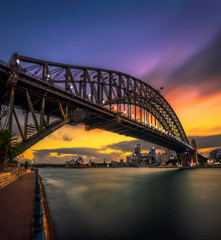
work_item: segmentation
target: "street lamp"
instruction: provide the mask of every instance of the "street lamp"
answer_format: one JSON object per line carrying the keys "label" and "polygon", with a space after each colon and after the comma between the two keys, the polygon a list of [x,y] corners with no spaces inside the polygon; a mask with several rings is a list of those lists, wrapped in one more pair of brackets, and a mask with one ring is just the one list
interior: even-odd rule
{"label": "street lamp", "polygon": [[110,110],[116,109],[117,107],[115,105],[114,107],[110,108]]}

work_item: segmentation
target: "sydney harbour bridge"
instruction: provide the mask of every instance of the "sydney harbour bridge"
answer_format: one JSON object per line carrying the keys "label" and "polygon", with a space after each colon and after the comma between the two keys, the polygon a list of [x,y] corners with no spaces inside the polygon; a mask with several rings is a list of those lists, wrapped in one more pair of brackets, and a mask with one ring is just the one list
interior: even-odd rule
{"label": "sydney harbour bridge", "polygon": [[185,158],[191,163],[197,162],[197,157],[201,156],[197,151],[194,141],[190,145],[184,130],[175,112],[160,92],[144,82],[132,76],[121,72],[104,69],[64,64],[40,60],[14,54],[8,63],[0,61],[0,120],[1,128],[8,128],[20,136],[23,152],[42,139],[66,124],[75,125],[80,123],[85,125],[87,131],[98,128],[150,142],[172,150],[176,151],[181,160]]}

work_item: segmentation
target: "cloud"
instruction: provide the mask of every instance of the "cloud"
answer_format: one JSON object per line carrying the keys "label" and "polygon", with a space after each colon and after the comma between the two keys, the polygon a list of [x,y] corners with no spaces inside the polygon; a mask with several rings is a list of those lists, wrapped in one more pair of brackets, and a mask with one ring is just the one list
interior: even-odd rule
{"label": "cloud", "polygon": [[73,140],[73,138],[65,134],[64,134],[62,138],[64,141],[68,141],[68,142]]}
{"label": "cloud", "polygon": [[[165,70],[164,66],[158,65],[151,73],[144,77],[148,83],[152,84],[157,88],[164,84],[166,94],[179,87],[182,87],[187,93],[189,89],[196,88],[198,91],[199,95],[203,96],[213,94],[217,92],[221,91],[221,80],[220,82],[221,74],[221,70],[220,66],[221,58],[221,29],[206,46],[198,52],[193,55],[182,64],[169,72]],[[167,60],[170,61],[170,59]]]}
{"label": "cloud", "polygon": [[[164,149],[163,147],[147,142],[140,140],[133,140],[131,141],[123,141],[113,144],[106,145],[100,148],[86,148],[82,147],[66,148],[44,149],[36,150],[33,151],[34,158],[32,159],[36,162],[39,162],[64,163],[64,162],[80,156],[83,157],[85,161],[89,161],[90,159],[96,162],[102,162],[105,158],[107,162],[114,160],[125,159],[125,153],[131,153],[133,148],[137,144],[141,144],[141,152],[149,152],[153,145],[156,149],[160,150]],[[221,146],[221,134],[217,135],[205,136],[189,136],[189,139],[195,139],[197,143],[198,149],[212,148]],[[107,151],[112,150],[109,152]]]}
{"label": "cloud", "polygon": [[[114,160],[118,159],[121,155],[122,154],[118,152],[104,153],[100,153],[101,149],[91,148],[84,148],[78,147],[80,148],[66,148],[46,149],[34,150],[33,152],[34,158],[32,159],[36,162],[64,162],[73,158],[76,158],[80,156],[84,158],[87,162],[91,159],[97,162],[101,162],[104,158],[108,161]],[[56,153],[57,156],[54,156],[53,153]]]}
{"label": "cloud", "polygon": [[221,70],[220,66],[221,58],[221,31],[219,31],[213,39],[209,43],[206,47],[196,54],[186,61],[187,62],[180,67],[175,70],[171,75],[169,79],[169,84],[188,84],[197,86],[197,84],[201,84],[206,83],[210,80],[209,82],[210,86],[206,88],[201,89],[201,94],[210,94],[217,91],[221,89],[221,80],[220,82]]}
{"label": "cloud", "polygon": [[54,149],[46,149],[34,150],[33,154],[35,155],[33,156],[38,158],[41,157],[46,157],[50,155],[50,153],[57,153],[57,155],[65,154],[80,155],[78,156],[85,155],[93,157],[98,157],[97,150],[98,149],[92,148],[58,148]]}
{"label": "cloud", "polygon": [[202,136],[190,136],[189,139],[195,139],[196,141],[197,147],[200,148],[209,148],[220,147],[221,145],[221,134],[217,134],[219,135]]}
{"label": "cloud", "polygon": [[107,145],[102,147],[102,149],[106,149],[108,148],[122,151],[123,152],[131,152],[133,148],[136,144],[140,144],[141,146],[141,151],[149,151],[153,146],[157,149],[162,149],[162,147],[153,144],[149,142],[147,142],[140,140],[133,140],[131,141],[122,141],[118,143]]}
{"label": "cloud", "polygon": [[190,135],[195,135],[199,136],[198,135],[194,133],[202,133],[199,135],[216,135],[216,134],[221,132],[221,125],[217,125],[213,127],[196,127],[189,130],[193,133]]}
{"label": "cloud", "polygon": [[[118,143],[102,146],[104,147],[98,148],[87,148],[79,147],[69,148],[65,148],[45,149],[33,150],[33,156],[34,156],[33,160],[36,162],[52,162],[56,163],[60,162],[64,162],[73,158],[77,158],[79,156],[84,157],[85,160],[88,161],[91,159],[97,162],[102,162],[104,158],[109,162],[113,160],[125,159],[125,158],[124,154],[128,152],[132,152],[133,147],[137,144],[141,144],[141,151],[145,152],[149,152],[154,145],[156,149],[162,149],[162,147],[143,141],[139,140],[133,140],[131,141],[123,141]],[[108,151],[111,150],[110,152]]]}

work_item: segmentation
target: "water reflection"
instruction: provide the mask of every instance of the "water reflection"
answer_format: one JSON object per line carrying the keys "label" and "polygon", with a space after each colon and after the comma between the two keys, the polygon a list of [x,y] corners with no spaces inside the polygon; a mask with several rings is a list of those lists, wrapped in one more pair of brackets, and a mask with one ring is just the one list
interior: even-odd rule
{"label": "water reflection", "polygon": [[221,211],[218,206],[221,195],[221,171],[218,169],[204,169],[182,170],[168,169],[124,169],[41,169],[40,172],[45,188],[52,217],[54,222],[56,233],[58,239],[152,239],[159,239],[163,238],[176,239],[221,239],[219,228],[221,217]]}

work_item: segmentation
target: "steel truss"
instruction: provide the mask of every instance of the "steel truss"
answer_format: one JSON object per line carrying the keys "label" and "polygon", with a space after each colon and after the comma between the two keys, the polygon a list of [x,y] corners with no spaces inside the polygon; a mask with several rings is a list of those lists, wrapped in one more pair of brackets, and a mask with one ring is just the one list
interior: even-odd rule
{"label": "steel truss", "polygon": [[11,63],[19,69],[23,71],[30,76],[40,80],[49,82],[51,84],[64,89],[69,92],[88,101],[102,106],[117,112],[131,119],[138,120],[145,125],[150,124],[155,127],[163,129],[170,134],[179,138],[188,144],[188,140],[181,124],[176,114],[169,104],[159,92],[146,83],[134,77],[120,72],[103,69],[62,64],[49,62],[30,58],[14,54]]}
{"label": "steel truss", "polygon": [[[70,124],[74,125],[83,122],[86,126],[86,130],[90,130],[96,128],[101,128],[114,131],[125,135],[136,136],[134,128],[139,130],[137,136],[142,138],[142,129],[148,129],[151,134],[159,135],[167,141],[172,143],[175,141],[177,145],[182,145],[182,149],[186,147],[189,143],[183,128],[176,114],[170,105],[159,92],[144,82],[134,77],[124,73],[109,70],[56,63],[30,58],[14,54],[10,61],[10,66],[5,63],[1,63],[1,85],[6,82],[1,93],[1,110],[0,114],[1,122],[1,128],[6,127],[10,129],[15,125],[23,143],[25,150],[55,130],[66,124]],[[120,123],[124,120],[124,124]]]}

